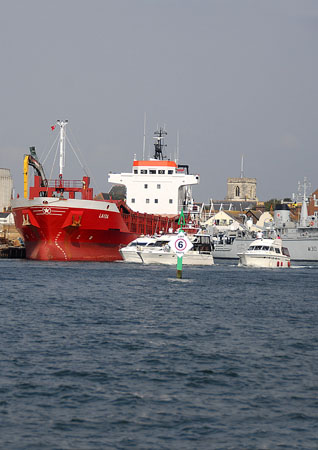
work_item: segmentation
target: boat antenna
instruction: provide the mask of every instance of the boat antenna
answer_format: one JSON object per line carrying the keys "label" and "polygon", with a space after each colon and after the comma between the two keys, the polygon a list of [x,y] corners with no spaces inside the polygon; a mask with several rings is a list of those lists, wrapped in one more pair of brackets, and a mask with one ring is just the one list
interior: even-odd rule
{"label": "boat antenna", "polygon": [[146,111],[144,114],[144,127],[143,144],[143,153],[142,157],[144,158],[142,158],[144,161],[145,157],[145,153],[146,139]]}
{"label": "boat antenna", "polygon": [[68,120],[60,121],[62,120],[57,120],[57,125],[59,125],[60,129],[60,151],[59,168],[60,166],[59,178],[62,179],[63,175],[63,171],[65,164],[65,138],[66,132],[65,128],[68,122]]}
{"label": "boat antenna", "polygon": [[178,164],[179,160],[179,147],[180,143],[179,134],[179,129],[177,132],[177,141],[176,156],[176,164]]}

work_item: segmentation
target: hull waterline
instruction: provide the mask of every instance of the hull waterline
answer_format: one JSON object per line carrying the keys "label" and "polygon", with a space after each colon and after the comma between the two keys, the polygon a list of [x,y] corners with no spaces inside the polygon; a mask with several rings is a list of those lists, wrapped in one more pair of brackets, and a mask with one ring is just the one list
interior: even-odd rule
{"label": "hull waterline", "polygon": [[115,204],[105,202],[68,199],[63,201],[53,198],[40,198],[31,200],[17,200],[12,203],[16,226],[24,238],[27,258],[37,260],[84,261],[113,261],[122,259],[119,249],[137,237],[136,233],[130,232],[125,224],[119,211]]}

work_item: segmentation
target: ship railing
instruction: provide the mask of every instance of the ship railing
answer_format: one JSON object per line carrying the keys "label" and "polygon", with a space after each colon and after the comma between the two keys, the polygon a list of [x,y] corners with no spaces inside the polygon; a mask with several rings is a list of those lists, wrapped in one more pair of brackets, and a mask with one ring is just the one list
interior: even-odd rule
{"label": "ship railing", "polygon": [[55,179],[53,180],[48,180],[48,187],[51,188],[62,188],[66,189],[71,188],[83,188],[83,180],[67,180],[61,179],[63,180]]}
{"label": "ship railing", "polygon": [[195,204],[185,205],[180,204],[179,207],[180,212],[183,208],[183,211],[187,219],[192,221],[197,224],[205,222],[208,218],[206,213],[204,209],[201,204]]}
{"label": "ship railing", "polygon": [[178,225],[175,217],[170,218],[168,217],[158,216],[139,213],[133,213],[129,214],[121,214],[130,232],[147,235],[153,235],[158,234],[163,232],[168,233],[170,229],[174,231],[177,229]]}

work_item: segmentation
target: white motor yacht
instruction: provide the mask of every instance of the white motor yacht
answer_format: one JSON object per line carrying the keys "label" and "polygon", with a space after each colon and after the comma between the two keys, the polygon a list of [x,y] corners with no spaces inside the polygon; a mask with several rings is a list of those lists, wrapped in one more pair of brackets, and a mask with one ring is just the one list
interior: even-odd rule
{"label": "white motor yacht", "polygon": [[[154,242],[149,244],[145,247],[137,251],[142,261],[146,264],[160,264],[177,265],[177,255],[172,250],[169,244],[171,238],[177,236],[174,234],[169,235],[163,235]],[[193,246],[183,257],[183,265],[213,265],[214,263],[212,252],[212,244],[210,234],[196,234],[192,236],[188,236]]]}
{"label": "white motor yacht", "polygon": [[139,255],[138,252],[139,251],[151,243],[155,242],[156,238],[155,237],[147,236],[141,236],[131,242],[126,246],[120,249],[120,252],[125,262],[142,263],[142,260]]}
{"label": "white motor yacht", "polygon": [[238,253],[239,261],[238,265],[243,266],[265,268],[283,268],[290,267],[290,257],[288,249],[282,245],[282,241],[280,238],[272,239],[266,239],[260,238],[253,241],[248,248],[248,249],[241,253]]}

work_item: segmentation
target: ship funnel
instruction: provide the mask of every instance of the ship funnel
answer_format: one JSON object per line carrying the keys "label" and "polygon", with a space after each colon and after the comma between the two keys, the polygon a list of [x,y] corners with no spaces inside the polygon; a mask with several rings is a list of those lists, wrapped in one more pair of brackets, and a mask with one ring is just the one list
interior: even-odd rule
{"label": "ship funnel", "polygon": [[290,210],[287,204],[277,204],[274,211],[274,219],[275,225],[277,228],[281,228],[286,226],[286,224],[290,222]]}

